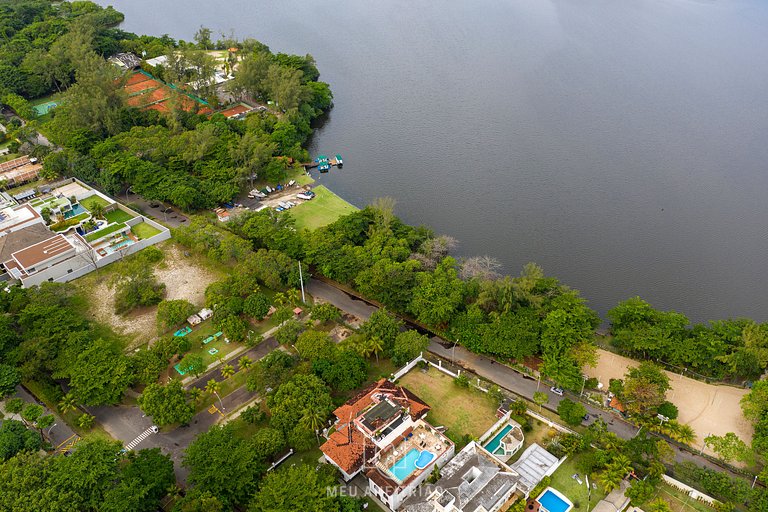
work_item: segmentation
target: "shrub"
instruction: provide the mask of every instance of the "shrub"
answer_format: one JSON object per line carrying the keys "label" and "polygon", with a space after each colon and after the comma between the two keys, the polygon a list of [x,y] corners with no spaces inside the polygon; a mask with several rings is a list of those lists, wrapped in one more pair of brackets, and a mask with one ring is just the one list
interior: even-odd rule
{"label": "shrub", "polygon": [[459,387],[465,388],[469,388],[469,379],[464,374],[460,374],[460,375],[453,379],[453,383]]}

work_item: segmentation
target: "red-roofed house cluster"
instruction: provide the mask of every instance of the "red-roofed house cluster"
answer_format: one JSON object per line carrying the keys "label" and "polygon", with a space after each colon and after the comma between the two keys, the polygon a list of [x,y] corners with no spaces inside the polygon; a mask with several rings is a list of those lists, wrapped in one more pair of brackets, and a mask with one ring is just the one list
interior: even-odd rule
{"label": "red-roofed house cluster", "polygon": [[455,446],[451,441],[423,419],[431,408],[407,389],[381,379],[335,410],[336,421],[335,430],[321,447],[325,460],[338,467],[346,481],[363,472],[368,480],[369,490],[392,509],[396,509],[430,474],[434,466],[442,467],[454,454]]}

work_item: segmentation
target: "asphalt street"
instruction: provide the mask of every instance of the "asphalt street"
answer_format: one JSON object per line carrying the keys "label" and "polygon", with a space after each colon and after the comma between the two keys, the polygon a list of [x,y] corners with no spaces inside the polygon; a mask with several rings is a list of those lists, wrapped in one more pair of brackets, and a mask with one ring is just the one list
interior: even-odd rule
{"label": "asphalt street", "polygon": [[[135,446],[135,450],[158,447],[165,453],[169,454],[174,463],[177,480],[183,486],[189,473],[181,464],[184,450],[198,434],[206,431],[223,417],[219,412],[204,410],[196,415],[189,425],[179,427],[168,432],[163,431],[150,435]],[[136,438],[152,425],[152,419],[145,416],[137,406],[104,406],[88,408],[89,412],[94,415],[99,423],[115,438],[127,444]],[[222,409],[225,414],[254,399],[257,394],[248,391],[244,386],[221,398],[221,404],[217,400],[216,406]],[[274,338],[270,337],[255,347],[226,361],[225,364],[231,364],[237,368],[237,360],[246,355],[253,361],[257,361],[279,346]],[[223,380],[219,366],[189,384],[188,388],[193,387],[204,388],[209,379]]]}
{"label": "asphalt street", "polygon": [[[567,398],[577,399],[577,395],[572,395],[568,392],[562,397],[550,391],[550,385],[523,375],[508,367],[493,360],[471,352],[463,347],[434,336],[430,340],[429,351],[460,367],[494,383],[507,390],[531,400],[537,389],[548,394],[549,402],[545,407],[554,411],[561,400]],[[342,310],[364,319],[368,318],[378,308],[327,283],[313,278],[305,289],[315,297],[323,299]],[[609,431],[613,432],[623,439],[630,439],[638,434],[638,428],[622,419],[620,415],[602,410],[584,403],[590,415],[589,423],[595,421],[598,416],[606,422]],[[678,447],[675,451],[675,457],[677,462],[690,461],[717,471],[725,471],[722,467],[705,458]]]}

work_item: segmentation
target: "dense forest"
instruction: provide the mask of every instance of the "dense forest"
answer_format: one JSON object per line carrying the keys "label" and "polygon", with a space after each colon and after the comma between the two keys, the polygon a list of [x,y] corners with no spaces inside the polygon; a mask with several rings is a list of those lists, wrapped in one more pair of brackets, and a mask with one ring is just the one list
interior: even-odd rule
{"label": "dense forest", "polygon": [[[210,40],[210,31],[201,28],[194,42],[179,42],[167,37],[137,36],[114,27],[123,17],[111,8],[104,9],[91,2],[58,3],[32,0],[20,2],[1,1],[4,41],[0,43],[0,100],[28,122],[8,135],[27,152],[44,158],[44,177],[74,176],[114,194],[129,188],[149,199],[166,201],[188,211],[214,207],[234,198],[254,176],[274,183],[283,180],[291,161],[305,161],[309,158],[302,146],[312,132],[310,122],[330,107],[333,98],[327,84],[317,81],[319,73],[311,56],[276,55],[258,41]],[[165,65],[146,68],[170,85],[169,112],[132,108],[124,86],[129,77],[104,59],[115,53],[127,51],[149,56],[168,55]],[[230,120],[211,112],[220,102],[212,78],[216,62],[210,50],[237,48],[225,65],[239,70],[226,86],[226,93],[237,99],[243,97],[270,104],[274,107],[251,116],[245,122]],[[28,100],[52,93],[59,106],[39,120]],[[35,143],[37,130],[65,150],[51,153],[49,146]],[[188,101],[192,92],[200,101]]]}

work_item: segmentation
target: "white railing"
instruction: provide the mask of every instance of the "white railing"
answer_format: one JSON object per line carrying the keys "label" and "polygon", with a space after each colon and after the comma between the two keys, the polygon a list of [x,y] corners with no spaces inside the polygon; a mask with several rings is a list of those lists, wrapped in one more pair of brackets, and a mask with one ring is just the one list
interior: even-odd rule
{"label": "white railing", "polygon": [[683,483],[665,474],[662,477],[666,484],[687,494],[690,498],[707,504],[714,507],[718,500],[715,499]]}

